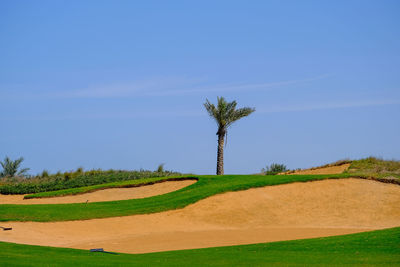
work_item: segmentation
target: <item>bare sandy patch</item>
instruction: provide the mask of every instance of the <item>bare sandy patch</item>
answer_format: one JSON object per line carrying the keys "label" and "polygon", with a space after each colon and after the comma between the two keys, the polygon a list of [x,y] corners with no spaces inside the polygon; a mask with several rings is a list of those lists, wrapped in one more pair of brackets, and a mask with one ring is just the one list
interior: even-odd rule
{"label": "bare sandy patch", "polygon": [[0,231],[0,240],[9,242],[86,249],[102,247],[106,250],[130,253],[137,253],[245,244],[337,235],[400,226],[400,186],[359,179],[336,179],[320,181],[271,186],[221,194],[213,196],[181,209],[152,214],[89,220],[45,223],[35,222],[5,222],[0,225],[13,227],[13,231]]}
{"label": "bare sandy patch", "polygon": [[317,168],[314,168],[302,170],[297,170],[292,173],[287,173],[290,174],[306,175],[309,174],[321,174],[319,175],[326,174],[340,174],[347,170],[350,166],[350,163],[346,163],[348,164],[344,164],[337,166],[333,166]]}
{"label": "bare sandy patch", "polygon": [[119,188],[105,189],[83,194],[67,196],[47,198],[28,199],[24,199],[24,195],[0,195],[0,204],[52,204],[75,203],[91,202],[112,201],[132,199],[144,198],[173,192],[188,186],[196,182],[195,180],[184,180],[180,181],[169,181],[136,187],[126,188]]}

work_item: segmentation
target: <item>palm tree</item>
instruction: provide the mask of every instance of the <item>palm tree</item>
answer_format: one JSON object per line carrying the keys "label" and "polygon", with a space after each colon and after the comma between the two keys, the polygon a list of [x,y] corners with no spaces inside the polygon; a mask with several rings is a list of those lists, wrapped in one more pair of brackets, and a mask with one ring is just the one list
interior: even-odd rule
{"label": "palm tree", "polygon": [[207,98],[205,104],[204,102],[204,106],[209,114],[216,122],[218,126],[218,130],[216,134],[218,137],[217,168],[216,173],[218,175],[223,175],[224,173],[223,155],[224,151],[224,139],[227,133],[227,128],[234,122],[238,120],[251,114],[256,109],[247,107],[236,109],[237,101],[228,102],[222,97],[218,97],[218,102],[216,106],[210,103]]}
{"label": "palm tree", "polygon": [[20,170],[19,171],[20,165],[24,159],[22,156],[21,158],[14,160],[16,161],[11,160],[9,157],[5,157],[4,161],[2,162],[0,161],[1,166],[3,167],[3,171],[1,172],[0,173],[0,177],[4,177],[8,176],[12,177],[16,175],[19,176],[24,176],[29,169],[30,168],[24,168]]}

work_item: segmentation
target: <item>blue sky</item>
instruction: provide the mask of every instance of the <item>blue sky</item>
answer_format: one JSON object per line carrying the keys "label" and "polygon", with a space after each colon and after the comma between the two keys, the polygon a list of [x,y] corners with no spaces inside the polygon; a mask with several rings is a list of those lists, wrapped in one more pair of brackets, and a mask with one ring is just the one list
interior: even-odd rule
{"label": "blue sky", "polygon": [[69,170],[77,168],[155,169],[159,163],[166,163],[166,169],[203,174],[214,174],[216,159],[216,125],[208,116],[202,105],[207,98],[214,103],[218,95],[237,101],[239,106],[255,107],[257,112],[231,126],[225,153],[225,173],[256,173],[268,163],[284,163],[290,168],[303,168],[331,162],[344,158],[359,158],[372,155],[400,159],[400,1],[197,1],[71,1],[0,1],[0,158],[25,156],[24,166],[31,168],[31,172]]}

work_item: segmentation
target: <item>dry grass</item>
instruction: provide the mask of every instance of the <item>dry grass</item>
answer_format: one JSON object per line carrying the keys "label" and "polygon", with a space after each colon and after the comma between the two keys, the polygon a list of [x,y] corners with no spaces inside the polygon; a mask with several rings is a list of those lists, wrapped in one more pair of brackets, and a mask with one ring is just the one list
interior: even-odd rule
{"label": "dry grass", "polygon": [[352,162],[349,168],[346,172],[349,173],[361,174],[368,175],[380,178],[393,179],[400,179],[400,161],[396,160],[385,160],[381,158],[372,157],[372,156],[367,158],[353,161]]}
{"label": "dry grass", "polygon": [[400,180],[400,161],[396,160],[385,160],[381,158],[371,156],[363,159],[356,160],[344,159],[331,163],[316,167],[313,167],[305,170],[299,169],[286,172],[279,174],[292,174],[299,173],[305,171],[310,171],[322,169],[332,167],[338,166],[342,166],[346,164],[350,164],[350,167],[343,173],[347,173],[359,175],[366,175],[370,177],[381,179],[390,180]]}

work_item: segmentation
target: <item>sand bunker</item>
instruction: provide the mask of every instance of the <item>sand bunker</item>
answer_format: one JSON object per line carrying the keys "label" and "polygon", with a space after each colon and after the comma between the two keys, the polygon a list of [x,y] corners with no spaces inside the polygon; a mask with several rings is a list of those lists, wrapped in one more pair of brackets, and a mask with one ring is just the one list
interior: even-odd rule
{"label": "sand bunker", "polygon": [[144,198],[164,194],[175,191],[190,185],[196,182],[196,180],[184,180],[180,181],[168,181],[145,186],[126,188],[120,188],[106,189],[84,194],[50,198],[28,199],[23,199],[24,195],[0,195],[0,204],[50,204],[73,203],[91,202],[110,201],[131,199]]}
{"label": "sand bunker", "polygon": [[231,192],[213,196],[181,209],[153,214],[90,220],[48,223],[32,222],[5,222],[0,225],[13,227],[13,231],[0,231],[0,240],[9,242],[88,249],[101,247],[110,251],[137,253],[255,243],[346,234],[390,227],[400,226],[400,186],[359,179],[336,179],[302,183],[297,183],[259,188],[236,192]]}
{"label": "sand bunker", "polygon": [[350,163],[346,163],[348,164],[344,164],[337,166],[333,166],[317,168],[314,168],[302,170],[297,170],[294,172],[288,174],[296,174],[300,175],[315,174],[340,174],[342,173],[350,167]]}

